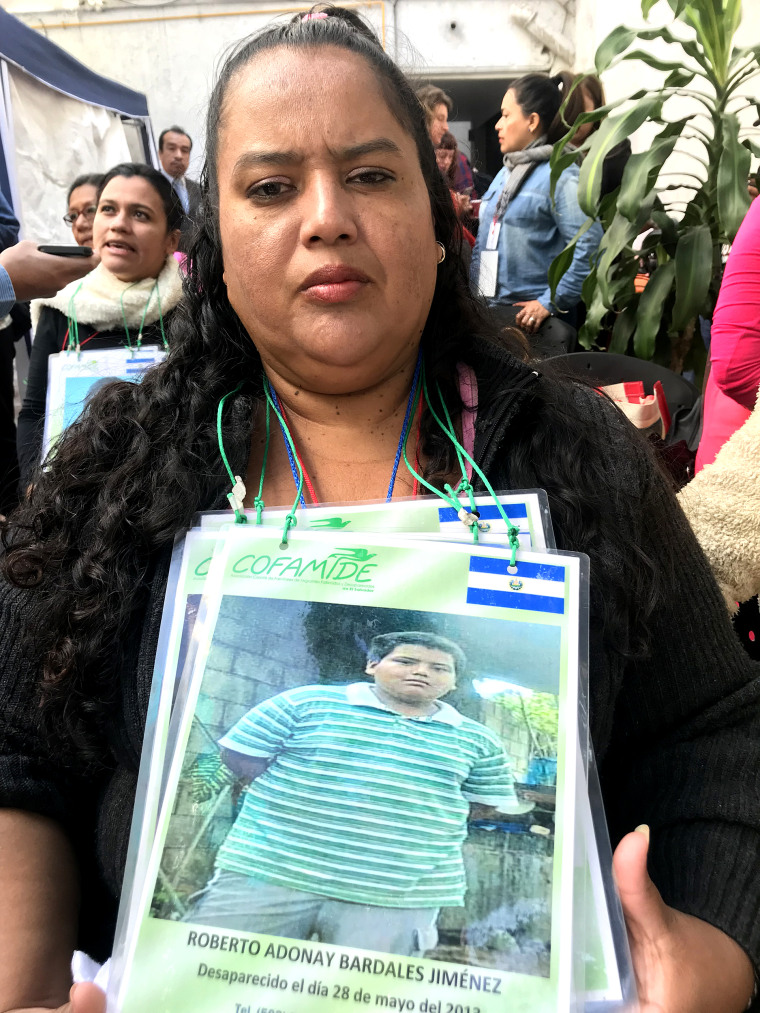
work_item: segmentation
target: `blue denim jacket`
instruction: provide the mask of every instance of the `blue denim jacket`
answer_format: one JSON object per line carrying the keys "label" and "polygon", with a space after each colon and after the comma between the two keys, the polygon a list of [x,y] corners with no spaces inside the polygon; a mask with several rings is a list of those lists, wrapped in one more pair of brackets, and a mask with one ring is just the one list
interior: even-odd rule
{"label": "blue denim jacket", "polygon": [[[511,200],[503,219],[498,242],[498,271],[495,297],[487,299],[489,303],[509,304],[535,299],[551,312],[566,312],[580,300],[582,284],[589,272],[591,260],[604,234],[598,221],[590,227],[577,243],[572,264],[561,280],[552,305],[548,283],[548,270],[551,263],[587,220],[577,202],[578,166],[572,165],[564,171],[557,182],[554,205],[550,196],[550,173],[549,162],[538,164],[517,195]],[[471,281],[473,290],[477,290],[481,251],[485,249],[491,222],[509,170],[502,168],[483,197],[479,231],[471,262]]]}

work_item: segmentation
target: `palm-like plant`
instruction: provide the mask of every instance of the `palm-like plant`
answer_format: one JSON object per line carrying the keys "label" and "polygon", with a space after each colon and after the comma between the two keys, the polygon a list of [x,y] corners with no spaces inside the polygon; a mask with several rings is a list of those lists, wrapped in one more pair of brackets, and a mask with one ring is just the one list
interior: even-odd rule
{"label": "palm-like plant", "polygon": [[[595,60],[598,75],[620,61],[638,61],[664,74],[660,88],[640,90],[629,98],[582,115],[556,146],[552,158],[553,179],[581,152],[585,153],[579,181],[579,204],[590,217],[601,219],[605,232],[596,263],[583,288],[587,317],[578,339],[585,348],[594,344],[604,319],[614,311],[610,351],[626,352],[632,340],[635,355],[652,359],[658,335],[669,336],[668,365],[680,372],[693,336],[698,314],[710,314],[720,283],[723,245],[732,241],[749,206],[747,179],[752,154],[760,150],[740,124],[739,113],[750,107],[760,112],[757,100],[746,97],[746,84],[760,72],[760,47],[735,48],[734,38],[741,19],[741,0],[666,0],[674,17],[664,27],[636,30],[619,25],[598,47]],[[600,200],[603,161],[610,150],[648,121],[661,127],[646,151],[630,156],[619,191]],[[661,168],[677,146],[692,163],[672,184]],[[641,294],[633,286],[641,256],[654,257],[658,266]],[[557,257],[550,271],[550,283],[555,286],[571,262],[575,241]],[[582,123],[601,121],[599,128],[576,150],[566,148]],[[696,110],[692,115],[673,119],[667,115],[677,97],[689,98]],[[640,47],[655,40],[667,44],[662,57]],[[638,253],[631,244],[650,225],[655,226]],[[694,191],[688,200],[677,202],[673,193],[686,187]],[[646,20],[656,0],[641,0],[642,14]]]}

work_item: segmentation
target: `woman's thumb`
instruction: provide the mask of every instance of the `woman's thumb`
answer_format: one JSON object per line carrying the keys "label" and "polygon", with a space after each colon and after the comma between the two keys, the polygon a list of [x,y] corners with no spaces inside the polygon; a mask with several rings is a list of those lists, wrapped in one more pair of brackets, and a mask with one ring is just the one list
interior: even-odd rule
{"label": "woman's thumb", "polygon": [[90,982],[83,982],[73,986],[70,992],[70,1013],[105,1013],[106,1007],[106,996],[102,989]]}
{"label": "woman's thumb", "polygon": [[655,937],[666,931],[667,909],[647,870],[647,857],[649,845],[649,828],[643,825],[624,837],[617,846],[613,859],[613,871],[628,929],[634,938]]}

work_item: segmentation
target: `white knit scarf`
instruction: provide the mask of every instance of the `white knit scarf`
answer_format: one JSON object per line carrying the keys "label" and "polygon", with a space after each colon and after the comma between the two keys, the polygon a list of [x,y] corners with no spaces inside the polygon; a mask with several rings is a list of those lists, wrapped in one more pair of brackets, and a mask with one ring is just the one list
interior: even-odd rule
{"label": "white knit scarf", "polygon": [[[72,282],[52,297],[31,301],[32,325],[36,329],[42,308],[49,306],[68,316],[71,312],[80,324],[90,325],[99,330],[123,329],[125,321],[128,327],[152,324],[177,306],[182,295],[182,277],[177,260],[170,254],[157,278],[149,277],[134,283],[120,281],[100,263],[83,279]],[[155,290],[158,282],[158,296]]]}

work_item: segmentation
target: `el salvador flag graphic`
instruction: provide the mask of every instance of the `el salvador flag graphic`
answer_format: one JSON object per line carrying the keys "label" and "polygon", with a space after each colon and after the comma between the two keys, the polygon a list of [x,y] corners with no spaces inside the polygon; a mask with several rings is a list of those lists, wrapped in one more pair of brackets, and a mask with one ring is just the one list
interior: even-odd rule
{"label": "el salvador flag graphic", "polygon": [[[501,505],[510,522],[519,530],[519,541],[522,548],[531,548],[530,533],[528,523],[528,508],[526,503],[511,503]],[[488,535],[507,534],[507,526],[496,503],[490,504],[479,504],[477,508],[481,521],[486,521],[490,526]],[[460,535],[462,522],[456,510],[450,507],[440,507],[438,511],[441,532],[454,532]],[[469,505],[463,501],[463,505],[469,510]]]}
{"label": "el salvador flag graphic", "polygon": [[517,573],[508,573],[509,559],[478,556],[471,556],[470,561],[466,603],[562,615],[565,609],[565,566],[525,561],[517,559]]}

